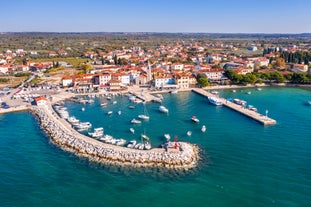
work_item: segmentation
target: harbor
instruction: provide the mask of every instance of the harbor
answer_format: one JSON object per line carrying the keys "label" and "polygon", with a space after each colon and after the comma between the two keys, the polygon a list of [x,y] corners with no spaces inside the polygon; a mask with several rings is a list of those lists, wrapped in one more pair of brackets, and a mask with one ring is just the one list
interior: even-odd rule
{"label": "harbor", "polygon": [[161,167],[173,169],[182,169],[195,167],[199,159],[198,147],[192,144],[183,142],[176,142],[168,144],[168,148],[153,148],[149,150],[140,150],[113,145],[104,143],[92,138],[83,135],[74,130],[69,123],[57,115],[52,109],[51,105],[48,104],[44,106],[33,106],[31,110],[38,117],[41,126],[51,138],[52,141],[63,149],[74,153],[80,156],[89,158],[91,160],[97,162],[111,164],[121,166],[128,166],[137,167],[142,166]]}
{"label": "harbor", "polygon": [[240,105],[234,103],[223,98],[218,97],[215,95],[203,89],[197,88],[193,88],[192,91],[203,96],[207,97],[216,97],[222,104],[223,105],[248,117],[264,125],[265,126],[271,125],[275,125],[276,124],[276,120],[273,119],[268,117],[267,114],[268,111],[266,111],[266,115],[263,115],[254,111],[248,109]]}

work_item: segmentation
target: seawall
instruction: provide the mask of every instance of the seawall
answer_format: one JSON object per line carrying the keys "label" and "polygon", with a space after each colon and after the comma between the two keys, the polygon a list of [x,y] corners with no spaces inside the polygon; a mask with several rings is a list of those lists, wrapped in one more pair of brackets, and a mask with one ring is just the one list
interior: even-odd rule
{"label": "seawall", "polygon": [[145,166],[158,167],[174,169],[184,169],[196,167],[199,159],[199,148],[196,146],[189,143],[177,142],[177,149],[171,148],[168,150],[161,148],[154,148],[150,150],[139,150],[107,144],[83,135],[72,129],[69,123],[57,116],[49,104],[44,106],[32,106],[31,111],[38,117],[41,126],[51,138],[52,142],[56,144],[66,151],[72,152],[79,156],[85,157],[93,161],[121,166],[130,166],[134,167]]}

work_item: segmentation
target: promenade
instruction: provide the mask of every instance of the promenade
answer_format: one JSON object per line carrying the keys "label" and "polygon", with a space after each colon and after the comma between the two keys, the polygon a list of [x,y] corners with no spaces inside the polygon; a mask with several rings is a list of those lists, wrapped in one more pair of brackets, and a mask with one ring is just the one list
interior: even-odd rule
{"label": "promenade", "polygon": [[[223,105],[248,117],[266,126],[271,125],[275,125],[276,123],[276,121],[275,120],[261,114],[254,111],[252,111],[232,102],[228,101],[227,100],[223,98],[217,97],[220,101],[221,101]],[[215,95],[206,91],[203,89],[197,88],[193,88],[192,91],[206,97],[216,97]]]}

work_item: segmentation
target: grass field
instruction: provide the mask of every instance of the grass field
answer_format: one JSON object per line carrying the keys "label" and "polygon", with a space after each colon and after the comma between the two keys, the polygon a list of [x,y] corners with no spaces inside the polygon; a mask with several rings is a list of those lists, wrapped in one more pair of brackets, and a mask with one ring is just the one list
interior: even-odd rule
{"label": "grass field", "polygon": [[66,62],[70,64],[71,65],[73,65],[73,67],[78,67],[79,65],[88,61],[90,61],[90,59],[84,58],[75,57],[77,58],[69,57],[67,57],[69,58],[63,57],[65,58],[47,58],[37,59],[33,59],[30,61],[37,62]]}

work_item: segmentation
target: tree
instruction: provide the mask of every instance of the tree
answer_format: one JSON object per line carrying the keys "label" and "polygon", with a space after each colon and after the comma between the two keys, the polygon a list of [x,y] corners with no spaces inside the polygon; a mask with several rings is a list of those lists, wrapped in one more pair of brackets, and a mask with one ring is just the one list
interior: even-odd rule
{"label": "tree", "polygon": [[285,68],[285,60],[283,58],[279,57],[275,60],[275,66],[279,68]]}
{"label": "tree", "polygon": [[85,64],[83,65],[82,65],[81,69],[85,72],[83,73],[88,73],[91,69],[92,71],[92,66],[89,64]]}
{"label": "tree", "polygon": [[210,84],[207,78],[199,78],[198,80],[197,78],[198,85],[201,87],[205,87],[210,85]]}

